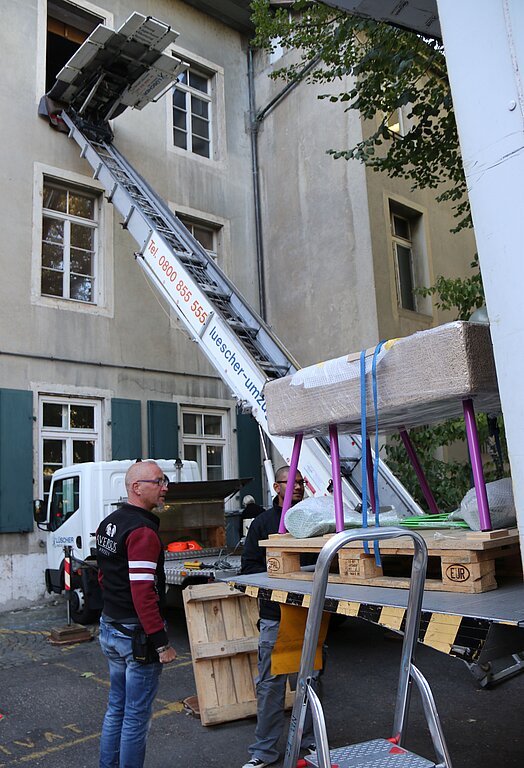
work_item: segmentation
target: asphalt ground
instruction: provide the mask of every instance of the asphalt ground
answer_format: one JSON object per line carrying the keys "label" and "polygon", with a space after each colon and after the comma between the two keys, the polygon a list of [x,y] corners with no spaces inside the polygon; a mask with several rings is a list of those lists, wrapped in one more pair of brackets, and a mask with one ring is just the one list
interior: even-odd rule
{"label": "asphalt ground", "polygon": [[[108,690],[107,666],[96,641],[63,647],[48,643],[50,629],[67,623],[65,603],[60,600],[0,615],[0,767],[25,766],[32,768],[95,768],[98,764],[98,743]],[[524,673],[490,689],[480,688],[464,662],[420,646],[416,662],[430,682],[437,703],[454,768],[522,768],[524,764]],[[355,619],[349,619],[328,634],[328,659],[323,681],[323,701],[331,747],[335,747],[391,735],[401,644],[377,626]],[[155,705],[145,768],[240,768],[249,757],[247,749],[253,738],[255,718],[205,728],[184,705],[184,699],[196,694],[183,609],[173,609],[169,615],[171,641],[178,651],[178,660],[165,668]],[[416,693],[413,697],[406,747],[430,759],[434,755],[420,702]]]}

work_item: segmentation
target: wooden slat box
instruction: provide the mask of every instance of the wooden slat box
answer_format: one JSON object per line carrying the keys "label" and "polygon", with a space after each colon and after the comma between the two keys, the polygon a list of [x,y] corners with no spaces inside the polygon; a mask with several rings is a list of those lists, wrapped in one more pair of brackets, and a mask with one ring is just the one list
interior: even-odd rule
{"label": "wooden slat box", "polygon": [[[198,701],[198,708],[203,725],[211,725],[256,715],[256,694],[254,681],[257,674],[258,644],[259,633],[257,627],[259,615],[256,600],[224,583],[216,582],[210,584],[192,585],[183,590],[183,595]],[[288,686],[286,697],[286,707],[292,707],[294,696]]]}
{"label": "wooden slat box", "polygon": [[[462,400],[472,398],[477,411],[497,412],[500,405],[489,327],[482,324],[458,321],[388,342],[376,362],[379,422],[381,431],[397,431],[462,415]],[[355,353],[300,370],[290,376],[268,382],[264,389],[267,407],[269,429],[272,434],[290,436],[301,433],[307,436],[325,434],[330,424],[338,424],[339,431],[360,432],[360,375],[359,354]],[[368,424],[370,429],[374,429],[371,365],[374,350],[368,350],[366,357],[366,388]]]}

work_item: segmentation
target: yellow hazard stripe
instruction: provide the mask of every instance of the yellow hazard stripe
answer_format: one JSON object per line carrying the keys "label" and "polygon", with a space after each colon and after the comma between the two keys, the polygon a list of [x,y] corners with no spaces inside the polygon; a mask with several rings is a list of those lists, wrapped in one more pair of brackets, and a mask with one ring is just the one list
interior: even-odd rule
{"label": "yellow hazard stripe", "polygon": [[[423,611],[419,640],[423,644],[447,654],[453,653],[453,646],[467,646],[472,654],[477,655],[484,645],[491,621],[478,619],[475,623],[476,627],[472,633],[471,620],[463,616],[427,612]],[[331,605],[330,611],[347,616],[359,618],[395,631],[401,631],[407,609],[391,606],[382,606],[358,602],[328,599]],[[262,597],[277,602],[286,604],[291,595],[293,604],[308,608],[311,601],[311,594],[302,595],[281,590],[271,590],[267,588],[248,585],[241,585],[231,582],[232,585],[254,598]],[[517,626],[517,622],[501,621],[496,623]]]}
{"label": "yellow hazard stripe", "polygon": [[439,651],[449,654],[454,644],[463,618],[459,616],[432,613],[430,620],[423,638],[423,643]]}

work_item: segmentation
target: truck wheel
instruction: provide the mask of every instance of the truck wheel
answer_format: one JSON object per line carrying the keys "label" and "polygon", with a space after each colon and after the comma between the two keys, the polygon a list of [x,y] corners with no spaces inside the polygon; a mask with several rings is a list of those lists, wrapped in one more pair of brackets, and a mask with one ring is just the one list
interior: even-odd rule
{"label": "truck wheel", "polygon": [[77,588],[71,591],[70,602],[70,613],[72,621],[79,624],[84,625],[93,623],[97,621],[101,612],[99,611],[91,609],[86,602],[84,592],[82,588]]}

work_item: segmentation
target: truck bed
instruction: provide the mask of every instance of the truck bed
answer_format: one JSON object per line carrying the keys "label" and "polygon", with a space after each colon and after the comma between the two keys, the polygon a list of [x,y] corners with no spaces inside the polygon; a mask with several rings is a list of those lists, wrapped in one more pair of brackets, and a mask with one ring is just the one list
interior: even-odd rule
{"label": "truck bed", "polygon": [[[240,555],[228,555],[223,548],[209,548],[200,550],[187,550],[177,553],[165,552],[165,564],[166,584],[172,586],[181,586],[189,579],[199,580],[206,579],[211,581],[223,576],[230,578],[240,572]],[[195,567],[187,566],[186,563],[200,563],[202,567]]]}
{"label": "truck bed", "polygon": [[[423,600],[419,641],[441,652],[461,657],[466,661],[477,662],[481,657],[481,653],[513,653],[524,649],[524,582],[516,580],[507,583],[492,591],[478,594],[463,594],[452,592],[425,592]],[[407,605],[408,589],[377,587],[346,584],[328,583],[324,609],[329,612],[363,619],[397,632],[401,631]],[[261,598],[287,604],[308,607],[313,582],[295,579],[273,578],[266,573],[239,576],[229,580],[233,586],[255,598]],[[494,637],[501,652],[493,650]],[[504,633],[504,650],[501,644],[500,635]]]}

